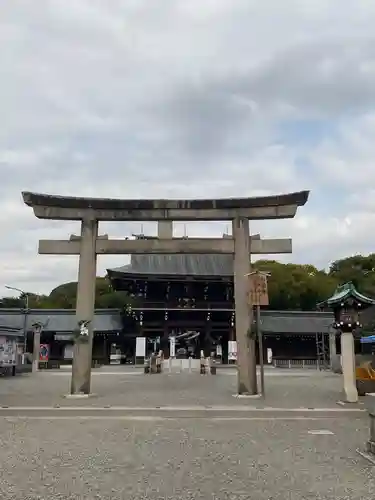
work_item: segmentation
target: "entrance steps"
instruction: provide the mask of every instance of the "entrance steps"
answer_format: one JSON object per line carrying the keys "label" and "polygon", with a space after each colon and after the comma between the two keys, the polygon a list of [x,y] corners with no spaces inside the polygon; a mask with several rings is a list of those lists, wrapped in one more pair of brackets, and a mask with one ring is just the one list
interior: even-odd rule
{"label": "entrance steps", "polygon": [[169,358],[169,359],[163,361],[163,373],[190,373],[211,374],[216,374],[216,366],[212,366],[210,358],[206,358],[196,359],[192,358],[184,359]]}
{"label": "entrance steps", "polygon": [[194,358],[182,359],[170,358],[163,361],[163,372],[166,373],[170,372],[171,373],[183,373],[181,372],[190,373],[194,372],[199,373],[200,371],[200,366],[201,362],[200,359],[192,359]]}

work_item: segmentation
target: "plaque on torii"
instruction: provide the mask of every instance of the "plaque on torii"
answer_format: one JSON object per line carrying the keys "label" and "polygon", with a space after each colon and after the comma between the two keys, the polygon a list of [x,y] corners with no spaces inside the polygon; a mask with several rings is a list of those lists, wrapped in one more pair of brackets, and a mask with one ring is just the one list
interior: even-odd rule
{"label": "plaque on torii", "polygon": [[267,279],[270,274],[260,271],[256,271],[249,274],[249,290],[248,294],[249,300],[249,304],[253,306],[269,306],[268,283]]}

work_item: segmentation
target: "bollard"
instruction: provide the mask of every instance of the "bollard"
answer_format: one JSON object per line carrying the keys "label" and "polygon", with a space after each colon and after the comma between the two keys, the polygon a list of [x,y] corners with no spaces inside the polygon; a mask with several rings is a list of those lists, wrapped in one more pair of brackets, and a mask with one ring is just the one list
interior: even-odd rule
{"label": "bollard", "polygon": [[144,366],[144,372],[145,374],[149,374],[150,372],[150,364],[149,359],[145,359]]}
{"label": "bollard", "polygon": [[205,359],[201,354],[200,363],[200,373],[201,375],[205,375],[206,373]]}
{"label": "bollard", "polygon": [[157,364],[156,369],[157,367],[157,373],[162,373],[163,369],[163,363],[164,359],[163,355],[163,351],[159,351],[157,358]]}
{"label": "bollard", "polygon": [[151,374],[153,374],[162,373],[163,369],[163,356],[159,353],[157,354],[152,354],[146,361],[145,359],[144,368],[144,373]]}
{"label": "bollard", "polygon": [[150,372],[151,374],[156,373],[156,358],[155,354],[152,354],[150,357]]}
{"label": "bollard", "polygon": [[210,375],[211,375],[211,359],[212,358],[208,357],[206,359],[206,373]]}

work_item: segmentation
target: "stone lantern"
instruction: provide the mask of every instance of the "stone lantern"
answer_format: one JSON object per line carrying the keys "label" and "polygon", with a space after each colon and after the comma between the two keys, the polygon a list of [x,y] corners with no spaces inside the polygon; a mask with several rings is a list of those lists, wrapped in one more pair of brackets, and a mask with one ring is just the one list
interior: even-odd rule
{"label": "stone lantern", "polygon": [[338,287],[333,295],[318,306],[332,309],[334,314],[333,328],[340,333],[341,347],[341,360],[343,376],[344,390],[344,398],[346,402],[353,403],[358,402],[358,394],[356,386],[355,369],[355,360],[354,337],[359,331],[362,326],[360,322],[361,312],[367,308],[375,304],[375,300],[365,296],[357,291],[352,282],[350,282]]}

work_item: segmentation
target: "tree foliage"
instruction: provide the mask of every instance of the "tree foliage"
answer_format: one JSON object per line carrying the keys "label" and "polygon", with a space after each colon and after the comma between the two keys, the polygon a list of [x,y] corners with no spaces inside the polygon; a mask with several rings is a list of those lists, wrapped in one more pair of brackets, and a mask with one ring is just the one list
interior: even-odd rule
{"label": "tree foliage", "polygon": [[282,264],[276,261],[269,261],[263,260],[255,263],[254,267],[260,270],[269,272],[268,284],[270,305],[270,309],[279,310],[315,310],[317,304],[332,295],[337,285],[337,281],[324,271],[316,269],[313,265]]}
{"label": "tree foliage", "polygon": [[[28,307],[38,309],[73,309],[76,307],[77,289],[77,282],[69,282],[60,285],[52,290],[48,296],[44,295],[40,295],[28,294]],[[113,290],[108,278],[98,277],[96,281],[95,308],[101,308],[105,309],[112,308],[120,309],[134,304],[134,298],[129,295],[125,292]],[[27,305],[24,297],[6,297],[0,300],[0,307],[13,308],[11,307],[23,308]]]}
{"label": "tree foliage", "polygon": [[335,261],[331,265],[329,271],[329,275],[335,278],[340,283],[344,283],[350,281],[352,281],[355,287],[362,293],[371,297],[375,297],[375,254],[371,254],[365,257],[360,255],[356,255],[351,257]]}
{"label": "tree foliage", "polygon": [[[334,261],[327,272],[311,265],[283,264],[274,260],[258,260],[253,267],[270,273],[269,286],[270,309],[279,310],[315,310],[317,304],[331,296],[338,285],[351,281],[360,292],[373,298],[375,297],[375,253],[367,256],[358,255]],[[76,307],[77,282],[70,282],[59,285],[48,295],[29,294],[29,307],[47,309],[62,308],[71,309]],[[111,308],[121,309],[134,304],[135,298],[124,292],[113,290],[108,279],[100,277],[96,281],[96,290],[95,307],[104,309]],[[4,297],[0,302],[0,307],[25,307],[25,298]]]}

